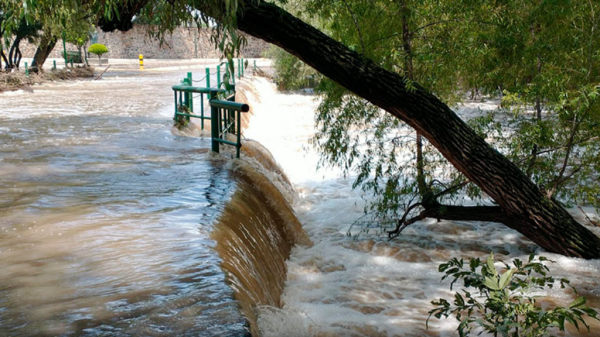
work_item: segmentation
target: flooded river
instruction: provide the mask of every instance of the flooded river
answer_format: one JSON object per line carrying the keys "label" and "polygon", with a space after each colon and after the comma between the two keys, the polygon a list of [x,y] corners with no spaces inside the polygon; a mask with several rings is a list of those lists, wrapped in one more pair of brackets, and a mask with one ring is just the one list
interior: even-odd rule
{"label": "flooded river", "polygon": [[[245,140],[241,161],[218,158],[208,153],[209,139],[172,135],[173,84],[178,83],[186,71],[108,73],[103,80],[48,84],[34,87],[35,92],[0,93],[0,335],[17,336],[243,336],[251,333],[256,336],[453,336],[457,324],[451,319],[431,322],[429,330],[424,326],[433,300],[451,297],[449,282],[441,282],[437,266],[451,258],[485,257],[491,250],[500,259],[525,258],[534,251],[558,262],[550,266],[553,276],[570,278],[591,307],[600,309],[600,263],[546,254],[524,237],[502,225],[492,223],[424,220],[406,229],[401,237],[389,241],[385,235],[357,230],[348,236],[349,225],[362,216],[366,198],[351,188],[353,179],[334,169],[316,170],[318,155],[306,146],[314,131],[313,114],[318,103],[312,95],[280,94],[264,78],[238,81],[254,111],[244,135],[267,147]],[[575,298],[573,292],[538,293],[545,303],[566,305]],[[592,323],[592,336],[600,336],[600,325]],[[466,115],[479,107],[465,106]],[[598,216],[593,209],[585,208],[589,216]],[[583,215],[576,210],[573,214],[583,222]],[[571,328],[566,335],[579,335]],[[589,228],[599,235],[599,228]]]}
{"label": "flooded river", "polygon": [[197,335],[215,336],[244,334],[245,323],[219,266],[220,260],[214,249],[216,244],[209,236],[213,222],[235,188],[220,164],[207,161],[205,152],[210,143],[198,138],[178,137],[171,135],[173,94],[170,87],[184,77],[183,73],[157,73],[107,74],[101,81],[83,81],[34,86],[35,93],[17,92],[0,94],[0,328],[1,335],[22,336],[45,335],[94,335],[129,336]]}

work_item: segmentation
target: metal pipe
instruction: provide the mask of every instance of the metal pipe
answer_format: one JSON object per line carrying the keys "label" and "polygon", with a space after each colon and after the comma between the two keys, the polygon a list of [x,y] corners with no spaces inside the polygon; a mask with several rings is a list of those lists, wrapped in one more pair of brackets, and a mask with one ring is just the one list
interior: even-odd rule
{"label": "metal pipe", "polygon": [[248,104],[235,102],[216,100],[211,100],[209,104],[210,104],[211,107],[215,107],[219,108],[228,109],[236,111],[247,112],[249,111],[249,106]]}
{"label": "metal pipe", "polygon": [[[174,91],[193,93],[215,94],[217,93],[224,92],[227,90],[221,89],[220,90],[208,88],[202,87],[194,87],[190,85],[184,84],[179,84],[171,86]],[[215,95],[211,95],[212,98]]]}

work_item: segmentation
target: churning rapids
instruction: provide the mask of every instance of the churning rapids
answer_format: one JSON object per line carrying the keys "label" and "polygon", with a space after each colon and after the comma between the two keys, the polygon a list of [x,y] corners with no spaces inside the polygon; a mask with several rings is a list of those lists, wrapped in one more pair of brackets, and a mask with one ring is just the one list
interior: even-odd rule
{"label": "churning rapids", "polygon": [[[538,248],[515,232],[497,224],[425,221],[411,226],[394,242],[377,235],[345,236],[350,224],[362,215],[364,200],[351,188],[352,178],[342,178],[336,170],[315,171],[318,155],[305,147],[314,130],[313,113],[317,103],[311,95],[280,95],[266,79],[254,78],[243,80],[239,88],[254,110],[244,135],[261,143],[245,141],[241,161],[211,154],[209,139],[172,134],[173,93],[170,88],[185,75],[181,72],[108,73],[103,80],[41,85],[34,87],[35,92],[0,93],[0,333],[4,336],[225,336],[395,336],[452,335],[456,325],[450,320],[432,322],[428,331],[424,324],[433,299],[449,297],[448,282],[441,282],[436,266],[452,257],[483,256],[494,250],[502,259],[523,258]],[[555,276],[568,276],[593,307],[600,308],[600,262],[543,254],[558,262],[550,267]],[[574,295],[560,292],[551,295],[541,294],[548,302],[568,303]],[[593,334],[600,335],[600,325],[593,324]]]}

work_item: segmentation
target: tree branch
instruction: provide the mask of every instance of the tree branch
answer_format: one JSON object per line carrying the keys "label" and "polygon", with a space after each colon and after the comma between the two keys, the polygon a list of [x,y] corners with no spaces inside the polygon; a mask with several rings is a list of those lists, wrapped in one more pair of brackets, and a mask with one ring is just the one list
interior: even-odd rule
{"label": "tree branch", "polygon": [[365,53],[365,46],[361,30],[357,19],[356,16],[348,4],[346,0],[343,0],[343,2],[349,12],[350,13],[356,28],[359,38],[361,44],[362,52],[363,56]]}
{"label": "tree branch", "polygon": [[434,218],[438,220],[469,221],[480,221],[501,223],[511,227],[512,218],[504,213],[500,206],[461,206],[439,205],[424,210],[414,217],[407,220],[405,219],[407,212],[405,215],[396,229],[396,230],[388,232],[389,238],[395,238],[407,227],[412,224],[426,218]]}

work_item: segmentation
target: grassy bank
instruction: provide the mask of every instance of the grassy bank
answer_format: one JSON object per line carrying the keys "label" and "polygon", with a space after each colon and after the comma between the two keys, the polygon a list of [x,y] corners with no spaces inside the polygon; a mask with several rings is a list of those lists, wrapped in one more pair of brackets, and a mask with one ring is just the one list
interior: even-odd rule
{"label": "grassy bank", "polygon": [[23,73],[19,72],[9,73],[0,73],[0,93],[7,91],[11,91],[23,89],[26,90],[35,84],[39,84],[50,81],[69,80],[81,78],[92,78],[94,75],[94,68],[90,67],[77,67],[73,68],[61,69],[53,71],[47,71],[40,74],[31,74],[27,76]]}

